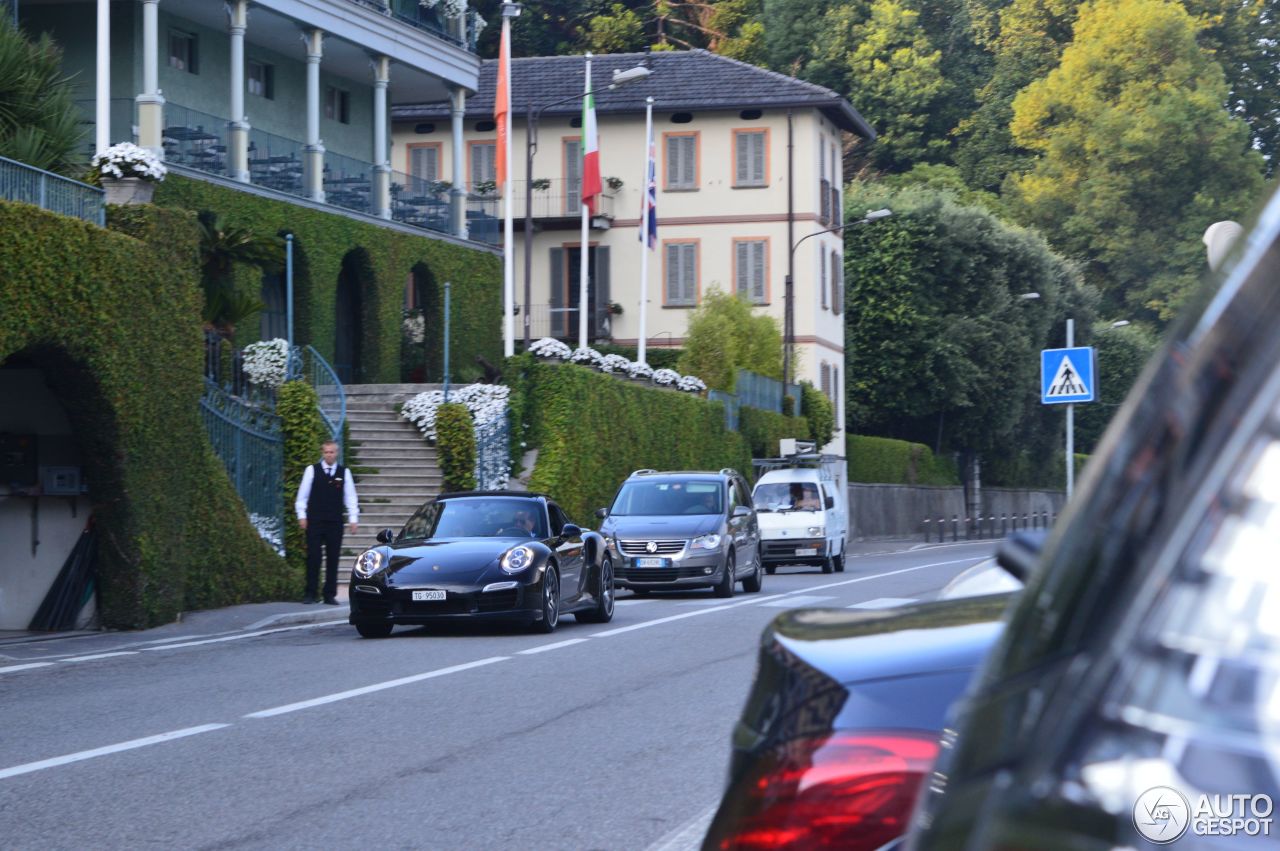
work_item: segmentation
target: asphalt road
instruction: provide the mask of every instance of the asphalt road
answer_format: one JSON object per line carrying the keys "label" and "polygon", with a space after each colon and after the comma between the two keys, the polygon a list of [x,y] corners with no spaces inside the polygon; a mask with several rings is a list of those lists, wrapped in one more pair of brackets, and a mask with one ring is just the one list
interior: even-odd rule
{"label": "asphalt road", "polygon": [[388,640],[362,640],[345,624],[310,624],[205,637],[116,636],[110,644],[41,649],[40,661],[0,660],[0,838],[4,849],[175,848],[685,849],[695,847],[722,789],[730,731],[753,675],[759,633],[775,614],[795,606],[876,607],[931,597],[954,575],[992,551],[988,541],[850,559],[844,575],[788,567],[766,580],[763,592],[720,601],[698,592],[638,599],[621,592],[615,620],[606,626],[579,624],[570,617],[549,637],[498,628],[400,629]]}

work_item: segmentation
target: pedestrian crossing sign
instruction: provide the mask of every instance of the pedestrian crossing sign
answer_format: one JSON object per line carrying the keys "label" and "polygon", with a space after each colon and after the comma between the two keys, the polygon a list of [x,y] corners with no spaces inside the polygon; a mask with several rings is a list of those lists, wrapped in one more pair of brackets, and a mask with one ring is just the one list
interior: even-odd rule
{"label": "pedestrian crossing sign", "polygon": [[1042,404],[1082,403],[1096,401],[1096,382],[1094,349],[1090,347],[1041,350],[1041,363]]}

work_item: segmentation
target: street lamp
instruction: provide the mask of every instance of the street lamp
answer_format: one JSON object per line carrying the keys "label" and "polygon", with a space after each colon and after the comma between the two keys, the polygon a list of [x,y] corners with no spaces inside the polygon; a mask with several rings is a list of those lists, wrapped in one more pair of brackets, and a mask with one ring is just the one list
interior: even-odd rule
{"label": "street lamp", "polygon": [[790,247],[784,290],[784,355],[783,374],[784,392],[787,385],[791,383],[792,350],[794,337],[794,300],[792,268],[796,249],[807,239],[827,233],[838,232],[854,225],[869,223],[892,216],[892,210],[885,208],[878,210],[869,210],[863,218],[845,223],[838,226],[813,232],[802,237]]}
{"label": "street lamp", "polygon": [[[572,95],[531,108],[526,104],[526,198],[523,239],[524,253],[524,298],[523,319],[523,339],[526,350],[531,342],[531,276],[533,228],[532,224],[533,170],[533,159],[537,149],[537,127],[542,112],[548,108],[584,98],[580,91]],[[615,69],[608,90],[614,90],[628,83],[648,77],[653,72],[646,64],[623,70]],[[580,263],[587,263],[587,246],[582,246],[580,250]],[[579,310],[585,310],[587,305],[579,305]]]}

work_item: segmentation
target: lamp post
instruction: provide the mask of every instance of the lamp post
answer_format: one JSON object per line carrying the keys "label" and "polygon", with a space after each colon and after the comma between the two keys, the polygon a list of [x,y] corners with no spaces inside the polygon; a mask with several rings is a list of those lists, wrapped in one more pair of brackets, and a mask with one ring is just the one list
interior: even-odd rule
{"label": "lamp post", "polygon": [[785,276],[784,297],[784,341],[783,390],[785,394],[787,385],[791,384],[792,350],[794,339],[794,304],[793,277],[790,270],[792,266],[796,249],[806,240],[823,234],[838,232],[855,225],[868,223],[892,216],[892,210],[884,208],[879,210],[868,211],[864,217],[838,226],[813,232],[802,237],[789,247],[788,270]]}
{"label": "lamp post", "polygon": [[[537,148],[537,130],[540,116],[546,109],[583,98],[583,93],[577,92],[569,96],[530,108],[526,103],[526,197],[523,238],[524,256],[523,260],[524,270],[523,342],[527,350],[531,340],[531,316],[530,311],[531,289],[532,242],[533,236],[532,213],[533,181],[533,161]],[[608,90],[614,90],[630,82],[648,77],[652,72],[646,64],[624,70],[615,70]],[[586,263],[587,249],[584,244],[581,251],[580,263]],[[586,305],[580,305],[579,310],[586,310]]]}

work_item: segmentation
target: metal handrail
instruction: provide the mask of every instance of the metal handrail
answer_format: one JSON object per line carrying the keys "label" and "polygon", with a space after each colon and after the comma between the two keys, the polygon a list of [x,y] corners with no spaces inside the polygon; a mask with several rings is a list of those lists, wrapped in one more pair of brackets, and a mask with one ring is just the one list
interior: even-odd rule
{"label": "metal handrail", "polygon": [[105,225],[104,193],[102,189],[8,158],[0,157],[0,199],[32,204],[53,212],[81,219],[101,226]]}
{"label": "metal handrail", "polygon": [[341,442],[346,415],[346,394],[342,383],[329,363],[310,344],[300,348],[296,346],[291,351],[286,373],[290,380],[305,380],[317,392],[319,412],[332,439]]}

